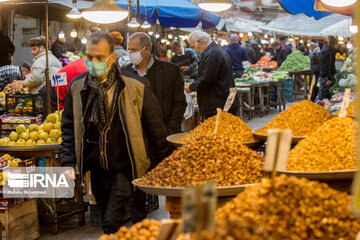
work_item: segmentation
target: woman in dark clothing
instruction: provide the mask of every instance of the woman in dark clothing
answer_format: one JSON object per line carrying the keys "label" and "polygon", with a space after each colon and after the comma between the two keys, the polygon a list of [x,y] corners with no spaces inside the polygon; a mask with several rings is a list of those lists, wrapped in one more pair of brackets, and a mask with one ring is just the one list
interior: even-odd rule
{"label": "woman in dark clothing", "polygon": [[325,98],[330,98],[330,91],[329,91],[331,87],[334,83],[335,81],[334,76],[336,72],[335,63],[335,56],[336,50],[338,47],[338,43],[336,38],[331,36],[330,35],[328,45],[324,45],[321,51],[320,62],[320,75],[319,79],[320,85],[319,91],[315,101],[316,103],[321,100]]}

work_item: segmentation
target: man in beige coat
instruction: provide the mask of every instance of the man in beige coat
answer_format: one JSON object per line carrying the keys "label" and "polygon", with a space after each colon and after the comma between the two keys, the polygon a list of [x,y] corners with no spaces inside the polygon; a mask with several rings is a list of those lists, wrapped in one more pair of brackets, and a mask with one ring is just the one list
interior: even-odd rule
{"label": "man in beige coat", "polygon": [[[38,93],[39,89],[41,89],[46,83],[46,77],[45,73],[46,65],[46,39],[44,36],[41,36],[30,39],[29,45],[30,45],[32,52],[34,56],[34,61],[31,68],[29,76],[24,80],[23,85],[29,88],[29,92],[32,94]],[[49,50],[49,72],[50,76],[57,73],[62,67],[60,62]]]}

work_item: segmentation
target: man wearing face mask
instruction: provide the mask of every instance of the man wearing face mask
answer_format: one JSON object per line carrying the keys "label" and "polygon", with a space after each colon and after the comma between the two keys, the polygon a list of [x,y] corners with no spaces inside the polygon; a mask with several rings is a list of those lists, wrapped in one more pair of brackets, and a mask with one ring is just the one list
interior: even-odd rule
{"label": "man wearing face mask", "polygon": [[[200,115],[202,116],[202,120],[209,118],[217,113],[216,108],[223,108],[229,94],[229,89],[236,86],[235,85],[232,72],[232,63],[230,58],[224,49],[211,40],[210,36],[206,32],[198,31],[193,31],[189,37],[189,42],[190,46],[202,54],[202,58],[199,64],[198,73],[198,78],[192,84],[186,83],[185,86],[185,91],[189,93],[193,91],[197,91],[197,98],[199,106]],[[236,97],[233,104],[230,109],[229,112],[235,115],[240,105],[239,99]]]}
{"label": "man wearing face mask", "polygon": [[156,59],[151,55],[151,49],[152,45],[150,37],[144,33],[139,32],[133,34],[129,37],[128,46],[129,56],[131,64],[126,65],[123,69],[134,73],[142,77],[146,77],[150,82],[151,88],[155,94],[160,104],[162,110],[164,123],[167,127],[168,135],[181,132],[181,123],[187,105],[186,102],[183,88],[184,82],[179,67],[174,64]]}
{"label": "man wearing face mask", "polygon": [[[156,98],[150,88],[147,80],[126,72],[121,71],[114,62],[116,58],[113,39],[109,34],[99,31],[92,34],[88,40],[86,48],[87,59],[85,60],[88,71],[73,79],[67,90],[62,117],[62,153],[60,162],[62,166],[77,167],[81,177],[89,170],[91,174],[91,183],[92,191],[99,206],[102,220],[102,226],[105,233],[115,233],[124,222],[128,209],[130,209],[133,222],[138,222],[146,216],[145,201],[145,194],[139,190],[133,188],[131,181],[142,176],[151,168],[169,154],[169,146],[166,140],[166,128],[162,120],[161,110]],[[74,170],[69,170],[65,174],[75,177]]]}

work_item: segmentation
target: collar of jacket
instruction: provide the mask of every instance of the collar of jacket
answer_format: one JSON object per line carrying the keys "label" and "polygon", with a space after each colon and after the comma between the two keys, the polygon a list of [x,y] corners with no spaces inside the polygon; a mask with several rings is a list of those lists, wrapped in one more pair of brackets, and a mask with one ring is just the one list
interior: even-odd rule
{"label": "collar of jacket", "polygon": [[[34,61],[45,55],[46,55],[46,51],[44,51],[40,53],[34,57]],[[49,55],[53,53],[49,50],[48,53]]]}
{"label": "collar of jacket", "polygon": [[212,41],[205,50],[203,54],[204,54],[208,51],[210,51],[208,50],[212,47],[216,44],[214,41]]}

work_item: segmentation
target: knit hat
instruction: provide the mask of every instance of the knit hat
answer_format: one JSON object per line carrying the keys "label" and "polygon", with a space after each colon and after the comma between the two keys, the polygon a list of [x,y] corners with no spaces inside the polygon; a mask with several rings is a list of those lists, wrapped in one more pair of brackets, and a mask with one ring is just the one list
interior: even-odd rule
{"label": "knit hat", "polygon": [[116,44],[122,44],[123,41],[123,37],[120,32],[114,32],[116,31],[112,32],[109,34],[113,37],[115,45]]}
{"label": "knit hat", "polygon": [[21,66],[22,67],[23,67],[29,70],[31,69],[31,64],[29,62],[25,61],[24,61]]}

